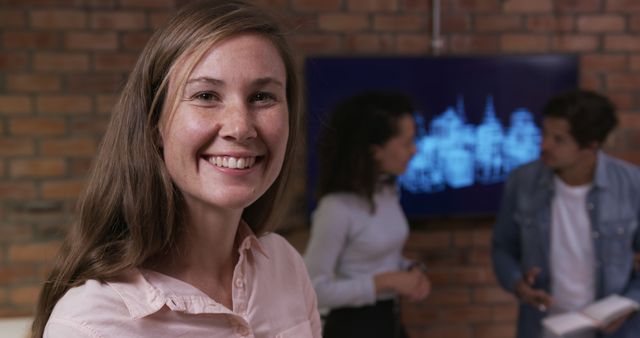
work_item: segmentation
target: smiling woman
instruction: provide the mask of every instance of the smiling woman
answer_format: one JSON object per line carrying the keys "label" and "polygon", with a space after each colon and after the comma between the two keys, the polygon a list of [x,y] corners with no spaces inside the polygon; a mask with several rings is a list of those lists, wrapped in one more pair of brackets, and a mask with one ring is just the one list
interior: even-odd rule
{"label": "smiling woman", "polygon": [[301,257],[283,238],[270,232],[277,223],[276,206],[280,202],[291,166],[299,120],[300,94],[291,54],[276,21],[263,11],[242,1],[203,1],[188,5],[152,37],[139,59],[116,106],[86,191],[80,202],[80,218],[70,231],[40,298],[31,337],[227,337],[235,335],[261,337],[320,337],[320,330],[315,295]]}

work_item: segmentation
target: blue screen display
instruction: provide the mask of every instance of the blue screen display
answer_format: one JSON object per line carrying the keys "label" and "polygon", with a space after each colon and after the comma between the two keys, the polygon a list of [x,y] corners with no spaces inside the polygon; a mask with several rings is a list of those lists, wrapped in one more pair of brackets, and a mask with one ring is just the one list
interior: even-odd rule
{"label": "blue screen display", "polygon": [[573,55],[517,55],[512,56],[444,57],[352,57],[346,58],[330,57],[308,58],[305,66],[308,112],[308,196],[310,210],[314,208],[314,191],[317,178],[317,141],[331,108],[343,98],[370,89],[400,91],[412,96],[416,105],[414,115],[417,125],[416,145],[418,150],[404,174],[399,179],[402,206],[410,218],[455,215],[490,215],[497,211],[504,180],[509,171],[522,164],[538,158],[541,133],[539,125],[542,108],[550,97],[560,92],[578,87],[578,58]]}

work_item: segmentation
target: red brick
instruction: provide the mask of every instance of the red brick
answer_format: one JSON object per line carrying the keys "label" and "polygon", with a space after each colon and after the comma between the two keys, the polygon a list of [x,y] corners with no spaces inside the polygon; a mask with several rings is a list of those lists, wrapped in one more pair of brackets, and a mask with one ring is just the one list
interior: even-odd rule
{"label": "red brick", "polygon": [[167,22],[172,15],[174,13],[170,12],[155,12],[149,14],[149,27],[154,30],[161,27],[163,25]]}
{"label": "red brick", "polygon": [[624,160],[635,164],[636,165],[640,165],[640,151],[635,150],[627,151],[623,151],[617,150],[619,151],[608,151],[611,155]]}
{"label": "red brick", "polygon": [[9,128],[10,126],[10,132],[15,135],[31,135],[35,136],[48,135],[58,135],[66,133],[66,124],[64,120],[60,118],[40,117],[30,117],[28,118],[16,118],[10,119]]}
{"label": "red brick", "polygon": [[408,12],[414,13],[419,12],[425,12],[429,11],[430,12],[432,8],[431,0],[405,0],[401,2],[405,11]]}
{"label": "red brick", "polygon": [[342,4],[342,0],[292,0],[291,3],[292,8],[296,11],[300,11],[304,12],[309,11],[313,12],[320,11],[340,11]]}
{"label": "red brick", "polygon": [[73,138],[71,139],[46,139],[42,141],[41,150],[42,154],[46,156],[92,156],[96,155],[98,145],[95,139],[91,138]]}
{"label": "red brick", "polygon": [[320,34],[308,34],[310,35],[298,36],[294,36],[291,38],[291,42],[295,49],[303,53],[312,54],[327,54],[336,53],[340,47],[340,40],[336,35]]}
{"label": "red brick", "polygon": [[541,13],[552,12],[553,8],[553,4],[551,0],[539,0],[535,1],[525,0],[508,0],[503,4],[503,8],[506,13]]}
{"label": "red brick", "polygon": [[0,52],[0,71],[9,71],[24,70],[28,65],[29,59],[27,54],[22,52]]}
{"label": "red brick", "polygon": [[318,30],[318,22],[316,14],[304,13],[298,13],[294,14],[287,15],[290,21],[290,26],[298,33],[305,33],[303,32],[313,33]]}
{"label": "red brick", "polygon": [[[30,224],[21,223],[17,222],[13,222],[7,219],[8,220],[3,220],[2,226],[0,228],[0,243],[0,249],[4,250],[11,243],[23,242],[33,239],[33,226]],[[3,195],[2,188],[2,183],[0,183],[0,199],[8,201],[12,200],[13,204],[14,202],[22,199],[23,200],[18,202],[25,202],[29,199],[33,199],[33,197]],[[7,257],[6,251],[1,255],[5,258]],[[4,258],[0,261],[7,261]]]}
{"label": "red brick", "polygon": [[356,31],[363,30],[369,28],[370,24],[369,19],[366,15],[354,14],[320,14],[318,24],[320,29],[328,31]]}
{"label": "red brick", "polygon": [[345,41],[345,45],[348,50],[356,52],[363,52],[368,53],[379,52],[383,50],[381,41],[383,37],[381,34],[354,34],[346,37]]}
{"label": "red brick", "polygon": [[529,16],[527,19],[527,29],[533,32],[564,32],[573,31],[575,24],[575,20],[573,16],[561,15],[537,15],[535,16]]}
{"label": "red brick", "polygon": [[478,287],[473,290],[473,303],[481,303],[485,304],[490,303],[513,303],[515,299],[513,295],[505,291],[501,288],[496,286],[489,287]]}
{"label": "red brick", "polygon": [[516,332],[514,324],[484,324],[474,328],[474,338],[510,338],[515,337],[515,332]]}
{"label": "red brick", "polygon": [[554,0],[555,11],[561,13],[566,13],[589,12],[597,12],[600,10],[601,0]]}
{"label": "red brick", "polygon": [[607,89],[610,90],[637,90],[640,86],[640,74],[618,73],[614,73],[608,75],[606,79]]}
{"label": "red brick", "polygon": [[597,50],[599,46],[599,38],[594,35],[562,35],[558,36],[552,36],[551,41],[552,49],[563,52],[588,52]]}
{"label": "red brick", "polygon": [[500,39],[501,50],[509,52],[544,52],[549,50],[549,37],[545,35],[525,34],[505,34]]}
{"label": "red brick", "polygon": [[32,278],[35,273],[34,268],[28,265],[13,265],[7,266],[0,267],[0,284],[4,285],[16,283],[23,283],[28,281]]}
{"label": "red brick", "polygon": [[447,287],[445,288],[438,288],[433,290],[426,300],[426,302],[430,305],[438,307],[457,305],[463,305],[465,306],[471,303],[471,296],[469,288],[455,288]]}
{"label": "red brick", "polygon": [[629,17],[629,28],[631,32],[636,32],[640,31],[640,15],[633,15]]}
{"label": "red brick", "polygon": [[33,155],[35,151],[34,141],[31,139],[22,139],[14,137],[9,138],[0,138],[0,156],[8,156]]}
{"label": "red brick", "polygon": [[81,74],[77,75],[69,75],[67,78],[67,87],[70,92],[77,93],[97,93],[101,94],[118,93],[125,82],[124,75],[116,74]]}
{"label": "red brick", "polygon": [[459,326],[455,326],[450,324],[444,325],[434,325],[422,330],[421,331],[419,336],[410,336],[413,338],[429,338],[433,337],[442,338],[472,338],[472,332],[470,327]]}
{"label": "red brick", "polygon": [[9,298],[12,303],[17,305],[34,306],[37,302],[41,287],[38,285],[36,286],[22,286],[11,289]]}
{"label": "red brick", "polygon": [[118,95],[98,95],[97,100],[97,113],[102,114],[109,114],[113,111],[112,110],[118,99]]}
{"label": "red brick", "polygon": [[458,53],[494,53],[498,51],[499,45],[498,38],[494,35],[484,35],[475,34],[471,35],[453,35],[451,36],[448,48],[451,52]]}
{"label": "red brick", "polygon": [[[615,92],[613,93],[609,92],[607,95],[615,105],[619,111],[618,116],[621,119],[620,124],[625,125],[640,126],[640,119],[637,120],[637,123],[625,123],[624,120],[622,111],[627,110],[635,110],[639,108],[637,99],[635,94],[630,92],[626,93]],[[637,114],[633,114],[634,116]]]}
{"label": "red brick", "polygon": [[500,12],[500,1],[496,0],[449,0],[447,1],[441,1],[441,5],[443,9],[443,12],[471,12],[475,13],[482,12]]}
{"label": "red brick", "polygon": [[481,32],[511,32],[515,30],[521,30],[523,27],[523,20],[521,16],[511,15],[487,15],[481,16],[479,15],[475,17],[475,27],[476,31]]}
{"label": "red brick", "polygon": [[94,61],[94,69],[97,71],[104,71],[129,72],[133,69],[137,59],[139,55],[135,54],[130,54],[119,52],[121,53],[99,53],[95,54]]}
{"label": "red brick", "polygon": [[[407,326],[416,325],[427,325],[434,324],[438,322],[438,315],[439,311],[435,307],[420,306],[413,303],[403,303],[402,305],[401,314],[403,323]],[[430,303],[430,296],[426,300],[427,303]]]}
{"label": "red brick", "polygon": [[608,72],[621,71],[626,69],[627,65],[627,60],[626,56],[622,55],[606,54],[581,54],[580,60],[580,64],[581,72]]}
{"label": "red brick", "polygon": [[87,96],[73,95],[46,95],[38,97],[36,103],[38,112],[46,114],[48,113],[55,114],[89,114],[92,110],[92,102],[91,97]]}
{"label": "red brick", "polygon": [[598,92],[603,90],[603,83],[602,78],[600,75],[593,73],[584,73],[586,74],[581,74],[579,82],[579,87],[581,87],[585,89],[589,89],[594,91],[598,91]]}
{"label": "red brick", "polygon": [[486,248],[490,247],[491,243],[492,236],[492,232],[491,228],[481,228],[483,229],[474,230],[473,233],[473,246],[475,247]]}
{"label": "red brick", "polygon": [[87,17],[85,11],[73,10],[61,10],[49,9],[47,10],[34,10],[30,12],[30,21],[32,27],[40,29],[78,29],[85,28],[87,24]]}
{"label": "red brick", "polygon": [[65,37],[65,47],[74,50],[113,50],[117,49],[118,43],[117,34],[109,32],[99,33],[92,33],[80,32],[78,33],[67,33]]}
{"label": "red brick", "polygon": [[122,41],[122,45],[124,49],[137,51],[142,50],[148,41],[151,35],[152,34],[144,32],[138,33],[133,33],[123,32]]}
{"label": "red brick", "polygon": [[447,249],[451,247],[451,233],[448,231],[438,231],[436,232],[415,232],[411,233],[405,246],[407,248],[411,250],[420,250]]}
{"label": "red brick", "polygon": [[118,2],[122,7],[139,8],[175,8],[175,0],[118,0]]}
{"label": "red brick", "polygon": [[347,0],[347,7],[349,11],[362,11],[371,12],[392,11],[396,11],[398,8],[398,0]]}
{"label": "red brick", "polygon": [[483,323],[491,320],[492,318],[491,308],[483,305],[468,305],[463,307],[449,308],[442,308],[440,317],[439,318],[439,323]]}
{"label": "red brick", "polygon": [[636,52],[640,51],[640,37],[633,35],[609,35],[611,36],[605,36],[604,46],[605,44],[605,50],[610,51]]}
{"label": "red brick", "polygon": [[[34,181],[23,181],[11,180],[9,181],[0,181],[0,197],[4,200],[34,199],[37,193]],[[0,227],[0,234],[2,231],[4,227]]]}
{"label": "red brick", "polygon": [[25,13],[21,10],[10,10],[5,7],[0,12],[0,27],[5,28],[18,28],[25,27],[27,22]]}
{"label": "red brick", "polygon": [[58,199],[73,198],[77,198],[84,189],[85,181],[80,179],[69,179],[71,180],[49,181],[45,181],[42,186],[42,197],[46,199]]}
{"label": "red brick", "polygon": [[465,230],[455,230],[453,233],[453,246],[456,248],[461,248],[472,247],[473,245],[473,234],[471,231]]}
{"label": "red brick", "polygon": [[484,285],[488,284],[495,283],[495,281],[492,270],[488,267],[481,267],[471,266],[469,267],[456,267],[451,269],[450,274],[450,282],[457,285],[461,284],[468,285]]}
{"label": "red brick", "polygon": [[79,135],[102,135],[106,130],[109,121],[107,117],[101,116],[95,116],[92,115],[88,116],[78,116],[70,119],[69,124],[69,129],[73,131],[74,134]]}
{"label": "red brick", "polygon": [[397,52],[400,54],[426,54],[430,49],[430,37],[426,34],[399,34],[396,40]]}
{"label": "red brick", "polygon": [[490,246],[489,245],[485,248],[477,248],[471,249],[467,258],[468,262],[476,266],[480,266],[491,267],[491,263],[492,259]]}
{"label": "red brick", "polygon": [[492,317],[494,322],[498,323],[513,323],[517,320],[518,312],[518,301],[513,296],[508,303],[496,305],[492,305]]}
{"label": "red brick", "polygon": [[33,31],[15,31],[13,32],[5,32],[3,35],[3,41],[6,48],[15,49],[37,49],[39,50],[57,48],[60,42],[60,34],[56,32]]}
{"label": "red brick", "polygon": [[75,177],[80,176],[84,176],[88,175],[92,165],[92,160],[90,159],[82,158],[78,158],[76,159],[71,159],[70,162],[70,175],[74,176]]}
{"label": "red brick", "polygon": [[41,71],[73,72],[83,72],[89,70],[89,57],[87,54],[71,53],[37,53],[34,58],[34,66],[36,70]]}
{"label": "red brick", "polygon": [[640,2],[633,0],[606,0],[606,10],[612,12],[620,12],[624,13],[635,12],[640,12]]}
{"label": "red brick", "polygon": [[631,55],[630,58],[629,70],[634,71],[639,71],[640,69],[640,55]]}
{"label": "red brick", "polygon": [[404,32],[411,31],[418,31],[426,27],[426,21],[424,16],[418,15],[376,15],[374,18],[374,29],[377,31],[390,31],[395,32],[400,31]]}
{"label": "red brick", "polygon": [[443,15],[441,19],[442,31],[449,33],[464,32],[469,31],[471,27],[470,18],[468,14],[464,13],[462,14],[455,14]]}
{"label": "red brick", "polygon": [[98,12],[93,12],[90,17],[91,27],[95,29],[114,30],[120,30],[125,31],[138,30],[146,28],[147,21],[145,13],[141,11],[100,11]]}
{"label": "red brick", "polygon": [[59,159],[32,159],[18,160],[18,159],[10,161],[10,176],[16,178],[27,178],[58,177],[64,175],[66,172],[66,161],[58,158]]}
{"label": "red brick", "polygon": [[592,15],[586,16],[587,15],[579,17],[577,22],[579,31],[588,32],[620,32],[624,31],[625,27],[625,20],[623,16],[619,15]]}
{"label": "red brick", "polygon": [[31,101],[28,96],[20,95],[0,95],[0,114],[21,114],[30,113],[32,108]]}
{"label": "red brick", "polygon": [[37,92],[37,93],[44,92],[56,91],[61,89],[61,80],[58,75],[36,74],[19,74],[13,75],[9,74],[6,78],[8,89],[16,91]]}

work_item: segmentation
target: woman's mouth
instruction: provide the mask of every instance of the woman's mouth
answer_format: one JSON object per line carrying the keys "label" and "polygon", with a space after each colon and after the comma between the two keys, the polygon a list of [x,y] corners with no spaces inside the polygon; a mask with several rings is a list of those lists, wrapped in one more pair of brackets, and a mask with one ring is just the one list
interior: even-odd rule
{"label": "woman's mouth", "polygon": [[212,156],[204,158],[209,162],[214,165],[221,168],[238,169],[247,169],[252,167],[261,157],[244,157],[222,156]]}

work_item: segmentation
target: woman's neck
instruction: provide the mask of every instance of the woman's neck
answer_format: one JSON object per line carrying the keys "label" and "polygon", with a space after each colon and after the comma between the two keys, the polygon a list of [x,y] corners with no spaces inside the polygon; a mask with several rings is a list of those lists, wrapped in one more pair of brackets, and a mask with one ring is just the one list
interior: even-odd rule
{"label": "woman's neck", "polygon": [[232,309],[231,295],[233,272],[238,259],[238,252],[236,237],[241,216],[241,211],[194,210],[189,209],[180,241],[175,246],[171,251],[155,260],[150,264],[149,268],[191,284],[205,293],[218,302]]}

